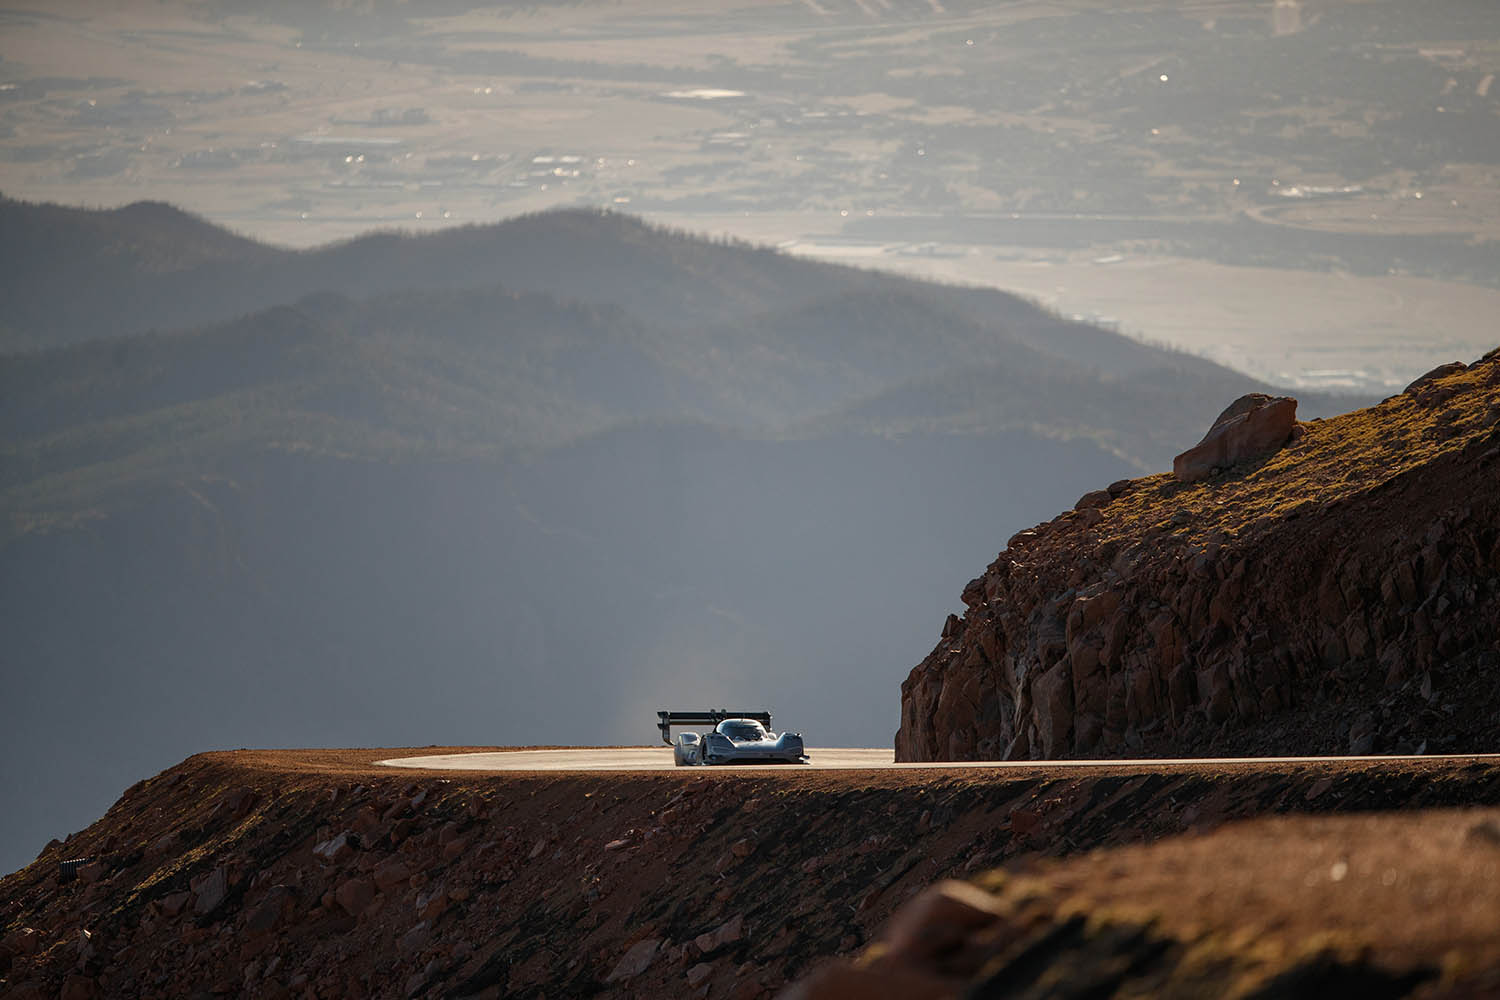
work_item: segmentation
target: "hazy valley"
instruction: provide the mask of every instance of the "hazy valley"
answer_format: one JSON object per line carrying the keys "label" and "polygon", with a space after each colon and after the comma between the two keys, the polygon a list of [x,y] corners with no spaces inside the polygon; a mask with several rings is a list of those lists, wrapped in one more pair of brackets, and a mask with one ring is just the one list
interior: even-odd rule
{"label": "hazy valley", "polygon": [[[977,569],[975,554],[1099,484],[1163,466],[1223,402],[1256,385],[1223,368],[1056,317],[1007,294],[935,286],[662,232],[625,216],[570,212],[416,238],[380,236],[315,251],[281,251],[239,240],[163,205],[98,213],[7,203],[9,256],[29,263],[5,279],[19,336],[59,347],[8,354],[1,365],[5,447],[3,584],[16,696],[7,701],[7,731],[42,760],[7,763],[7,783],[38,804],[11,849],[16,864],[68,814],[82,821],[133,776],[208,746],[462,742],[615,743],[639,741],[662,697],[795,705],[785,721],[830,744],[884,745],[896,728],[895,686],[951,603],[951,581]],[[68,719],[89,719],[85,741],[57,728]]]}

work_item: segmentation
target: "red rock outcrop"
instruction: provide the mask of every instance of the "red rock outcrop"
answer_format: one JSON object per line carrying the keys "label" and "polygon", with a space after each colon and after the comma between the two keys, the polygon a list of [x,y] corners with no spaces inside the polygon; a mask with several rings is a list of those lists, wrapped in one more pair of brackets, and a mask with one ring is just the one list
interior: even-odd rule
{"label": "red rock outcrop", "polygon": [[1113,484],[1047,524],[1020,533],[961,595],[968,613],[949,617],[937,646],[902,685],[902,722],[896,738],[897,760],[1029,759],[1138,754],[1492,749],[1500,724],[1500,377],[1500,350],[1469,366],[1444,366],[1375,408],[1301,425],[1291,442],[1266,460],[1186,483],[1165,475]]}
{"label": "red rock outcrop", "polygon": [[1265,454],[1283,445],[1294,432],[1297,401],[1289,397],[1272,397],[1258,392],[1240,397],[1220,414],[1202,440],[1192,448],[1176,456],[1173,465],[1173,476],[1181,482],[1196,482],[1209,477],[1215,472]]}

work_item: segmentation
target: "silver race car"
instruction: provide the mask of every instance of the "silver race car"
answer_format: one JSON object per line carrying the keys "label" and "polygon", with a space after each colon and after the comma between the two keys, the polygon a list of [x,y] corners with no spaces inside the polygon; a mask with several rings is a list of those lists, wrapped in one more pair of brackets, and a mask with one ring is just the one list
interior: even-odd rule
{"label": "silver race car", "polygon": [[[659,711],[659,726],[664,742],[673,747],[674,761],[677,766],[771,763],[805,763],[809,762],[800,733],[772,733],[770,712],[736,712],[713,710],[698,712]],[[673,741],[670,730],[673,725],[706,725],[716,727],[706,733],[682,732]]]}

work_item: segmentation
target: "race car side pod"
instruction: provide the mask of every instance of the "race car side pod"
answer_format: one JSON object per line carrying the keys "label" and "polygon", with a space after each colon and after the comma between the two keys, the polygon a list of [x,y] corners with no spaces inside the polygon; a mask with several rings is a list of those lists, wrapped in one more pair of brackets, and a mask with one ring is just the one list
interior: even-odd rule
{"label": "race car side pod", "polygon": [[766,729],[770,730],[772,717],[769,711],[731,711],[716,709],[707,711],[685,712],[658,711],[659,725],[664,743],[671,745],[670,727],[676,725],[715,725],[727,719],[752,719],[761,723]]}

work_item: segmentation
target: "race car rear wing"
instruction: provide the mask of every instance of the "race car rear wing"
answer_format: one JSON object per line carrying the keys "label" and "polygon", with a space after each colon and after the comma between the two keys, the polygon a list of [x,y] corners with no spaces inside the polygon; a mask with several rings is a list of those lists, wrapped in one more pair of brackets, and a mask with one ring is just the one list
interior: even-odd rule
{"label": "race car rear wing", "polygon": [[670,728],[675,725],[716,725],[723,720],[744,718],[756,720],[769,730],[771,726],[772,717],[769,711],[732,711],[716,709],[706,711],[684,712],[658,711],[659,725],[664,743],[671,745]]}

